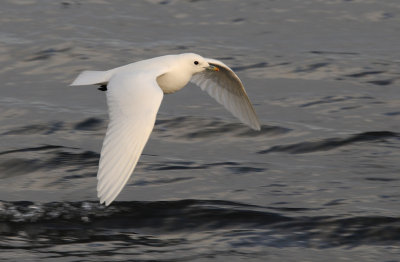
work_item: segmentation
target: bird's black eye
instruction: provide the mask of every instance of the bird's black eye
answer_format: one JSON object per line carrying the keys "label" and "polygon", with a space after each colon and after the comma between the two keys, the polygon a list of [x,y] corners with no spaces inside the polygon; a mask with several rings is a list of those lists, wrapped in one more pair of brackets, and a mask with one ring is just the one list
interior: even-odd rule
{"label": "bird's black eye", "polygon": [[197,65],[200,63],[198,61],[194,61],[194,64]]}

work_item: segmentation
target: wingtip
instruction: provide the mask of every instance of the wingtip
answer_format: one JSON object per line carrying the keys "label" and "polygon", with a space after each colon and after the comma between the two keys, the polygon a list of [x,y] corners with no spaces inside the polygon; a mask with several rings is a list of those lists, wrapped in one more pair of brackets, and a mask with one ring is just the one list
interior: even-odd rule
{"label": "wingtip", "polygon": [[100,200],[99,201],[101,205],[105,204],[103,205],[108,206],[114,201],[110,200],[112,201],[105,199],[103,199],[103,198],[99,196]]}
{"label": "wingtip", "polygon": [[103,205],[108,206],[115,200],[116,196],[111,196],[108,194],[106,194],[103,190],[99,190],[98,188],[97,193],[97,195],[99,199],[100,204],[105,204]]}
{"label": "wingtip", "polygon": [[252,121],[254,122],[248,124],[248,126],[252,129],[256,131],[260,131],[261,129],[261,125],[259,121],[257,119],[256,121]]}
{"label": "wingtip", "polygon": [[103,194],[98,190],[97,191],[97,195],[99,199],[100,204],[107,206],[109,206],[111,204],[112,200],[110,202],[110,199],[106,199],[105,195]]}

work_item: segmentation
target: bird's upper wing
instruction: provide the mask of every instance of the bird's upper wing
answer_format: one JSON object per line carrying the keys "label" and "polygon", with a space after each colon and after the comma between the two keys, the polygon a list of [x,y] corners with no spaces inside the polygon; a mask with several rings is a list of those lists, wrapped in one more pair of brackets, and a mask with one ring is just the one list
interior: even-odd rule
{"label": "bird's upper wing", "polygon": [[130,72],[117,74],[111,78],[108,84],[107,101],[110,119],[106,135],[101,152],[98,175],[97,173],[98,185],[97,189],[100,202],[108,205],[115,199],[127,182],[131,174],[134,169],[154,126],[157,113],[163,97],[163,93],[156,81],[157,76],[152,73],[140,72],[134,73]]}
{"label": "bird's upper wing", "polygon": [[207,92],[210,96],[214,98],[236,117],[254,130],[260,130],[260,123],[253,107],[249,99],[242,83],[237,75],[227,66],[218,60],[206,58],[206,61],[211,65],[218,67],[219,71],[206,70],[194,75],[190,81],[201,87],[202,90]]}

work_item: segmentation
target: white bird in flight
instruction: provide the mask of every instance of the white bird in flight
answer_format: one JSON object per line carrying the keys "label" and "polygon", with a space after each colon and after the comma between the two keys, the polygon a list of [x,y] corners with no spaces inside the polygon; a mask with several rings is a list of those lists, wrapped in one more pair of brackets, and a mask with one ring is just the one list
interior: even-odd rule
{"label": "white bird in flight", "polygon": [[101,152],[97,177],[98,181],[97,190],[100,202],[108,206],[119,194],[127,182],[136,165],[155,124],[156,116],[164,94],[173,93],[181,89],[190,81],[197,85],[220,103],[235,116],[245,124],[255,130],[260,130],[260,124],[254,109],[238,76],[226,64],[214,59],[204,58],[199,55],[191,53],[174,55],[167,55],[137,62],[106,71],[84,71],[73,81],[72,86],[85,85],[101,85],[100,90],[106,91],[109,113],[109,123]]}

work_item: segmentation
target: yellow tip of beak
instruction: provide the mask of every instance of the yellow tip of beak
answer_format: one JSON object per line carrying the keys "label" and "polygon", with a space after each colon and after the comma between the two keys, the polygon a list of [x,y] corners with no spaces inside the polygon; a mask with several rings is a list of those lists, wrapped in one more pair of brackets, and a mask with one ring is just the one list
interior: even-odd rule
{"label": "yellow tip of beak", "polygon": [[207,70],[216,71],[217,71],[217,72],[221,70],[217,67],[212,65],[208,65],[210,66],[206,67]]}

